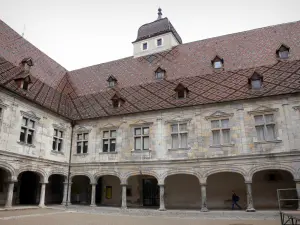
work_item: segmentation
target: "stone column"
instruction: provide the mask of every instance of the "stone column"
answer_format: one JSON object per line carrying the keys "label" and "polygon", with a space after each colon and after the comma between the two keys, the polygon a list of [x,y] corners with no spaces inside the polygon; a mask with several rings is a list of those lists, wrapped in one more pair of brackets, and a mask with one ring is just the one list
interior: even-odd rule
{"label": "stone column", "polygon": [[91,201],[90,207],[91,206],[96,206],[95,202],[96,196],[96,183],[93,183],[91,184],[92,186]]}
{"label": "stone column", "polygon": [[7,198],[6,201],[5,208],[9,208],[12,207],[13,194],[14,186],[14,182],[12,181],[11,180],[8,184]]}
{"label": "stone column", "polygon": [[246,212],[255,212],[255,210],[253,206],[252,190],[252,182],[244,182],[246,183],[247,197],[247,207]]}
{"label": "stone column", "polygon": [[127,185],[125,184],[121,184],[122,190],[122,203],[121,207],[124,209],[128,208],[127,207]]}
{"label": "stone column", "polygon": [[64,205],[66,204],[67,199],[68,183],[66,182],[62,183],[64,184],[63,193],[63,199],[61,204]]}
{"label": "stone column", "polygon": [[166,210],[165,207],[165,200],[164,202],[165,198],[165,193],[164,193],[165,191],[164,184],[159,184],[160,190],[159,189],[160,201],[160,205],[159,209],[160,211],[164,211]]}
{"label": "stone column", "polygon": [[206,187],[206,183],[202,183],[204,184],[201,184],[201,212],[207,212],[209,211],[207,207],[207,202]]}
{"label": "stone column", "polygon": [[39,207],[45,207],[45,197],[46,187],[46,183],[41,183],[41,186],[40,199]]}
{"label": "stone column", "polygon": [[66,206],[71,205],[71,190],[72,182],[69,183],[69,188],[68,188],[67,188],[67,184],[66,186],[66,190],[67,189],[68,189],[68,194],[68,196],[66,196],[67,200],[66,205],[68,205]]}
{"label": "stone column", "polygon": [[300,180],[297,180],[295,181],[296,183],[297,196],[298,200],[298,209],[296,209],[300,211]]}

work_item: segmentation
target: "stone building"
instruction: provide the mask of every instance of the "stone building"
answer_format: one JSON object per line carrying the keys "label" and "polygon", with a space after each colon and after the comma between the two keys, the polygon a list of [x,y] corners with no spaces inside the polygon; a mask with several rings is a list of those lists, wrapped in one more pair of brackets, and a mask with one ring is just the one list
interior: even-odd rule
{"label": "stone building", "polygon": [[[137,38],[133,43],[133,56],[73,71],[68,71],[19,35],[0,20],[0,124],[0,203],[8,207],[20,204],[80,204],[124,207],[153,207],[162,210],[175,208],[184,209],[230,209],[232,189],[240,198],[239,204],[247,211],[258,209],[278,207],[276,189],[281,188],[296,188],[300,183],[300,132],[300,22],[288,23],[184,44],[181,38],[168,18],[163,18],[160,9],[157,20],[139,27]],[[282,202],[284,207],[299,207],[291,202]],[[297,193],[291,190],[286,197],[296,197]]]}

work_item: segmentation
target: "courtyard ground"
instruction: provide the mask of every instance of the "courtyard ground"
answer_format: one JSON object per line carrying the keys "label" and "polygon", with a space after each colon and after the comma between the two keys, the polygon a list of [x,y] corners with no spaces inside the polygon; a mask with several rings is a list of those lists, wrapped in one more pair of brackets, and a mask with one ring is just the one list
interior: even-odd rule
{"label": "courtyard ground", "polygon": [[94,225],[98,224],[105,225],[133,225],[137,224],[142,225],[202,225],[280,225],[279,217],[277,211],[264,211],[252,213],[248,213],[241,211],[214,211],[206,213],[201,213],[198,211],[191,211],[173,210],[162,212],[156,210],[136,209],[122,210],[115,208],[106,208],[98,207],[94,208],[90,207],[81,207],[72,206],[67,209],[60,207],[56,207],[40,209],[35,209],[0,211],[0,225],[84,225]]}

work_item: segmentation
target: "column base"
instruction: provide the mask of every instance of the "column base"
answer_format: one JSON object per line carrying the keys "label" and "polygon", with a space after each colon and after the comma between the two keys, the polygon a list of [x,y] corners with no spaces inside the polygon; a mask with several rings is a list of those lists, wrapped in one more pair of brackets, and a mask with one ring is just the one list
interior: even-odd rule
{"label": "column base", "polygon": [[4,208],[12,208],[12,205],[5,205]]}
{"label": "column base", "polygon": [[68,202],[65,202],[61,203],[61,205],[66,206],[67,203],[68,206],[72,205],[70,202],[66,203]]}
{"label": "column base", "polygon": [[253,208],[248,208],[247,207],[246,212],[254,212],[257,211]]}
{"label": "column base", "polygon": [[127,208],[127,206],[121,206],[122,211],[123,210],[126,210]]}
{"label": "column base", "polygon": [[157,210],[162,211],[166,211],[166,208],[160,208]]}
{"label": "column base", "polygon": [[47,207],[43,204],[44,205],[39,205],[40,208],[44,208]]}
{"label": "column base", "polygon": [[208,208],[206,207],[202,207],[200,211],[203,212],[209,212]]}

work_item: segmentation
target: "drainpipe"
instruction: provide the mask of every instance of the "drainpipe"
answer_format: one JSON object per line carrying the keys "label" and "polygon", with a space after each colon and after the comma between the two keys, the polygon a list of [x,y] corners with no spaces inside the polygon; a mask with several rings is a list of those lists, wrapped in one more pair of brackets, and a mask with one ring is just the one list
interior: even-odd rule
{"label": "drainpipe", "polygon": [[76,124],[76,123],[73,119],[71,122],[71,142],[70,146],[69,159],[68,169],[67,184],[67,194],[66,203],[66,207],[68,206],[69,194],[70,178],[71,160],[72,152],[73,140],[74,132],[74,128]]}

